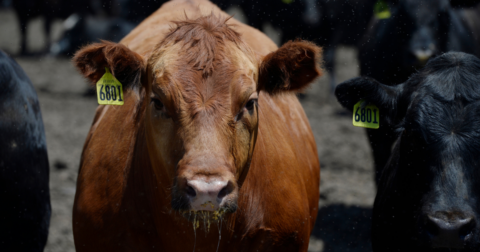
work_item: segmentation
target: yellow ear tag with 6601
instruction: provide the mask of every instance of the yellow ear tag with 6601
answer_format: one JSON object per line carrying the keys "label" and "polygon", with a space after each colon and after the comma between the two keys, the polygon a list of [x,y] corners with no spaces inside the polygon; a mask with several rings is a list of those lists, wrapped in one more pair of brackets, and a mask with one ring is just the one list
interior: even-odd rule
{"label": "yellow ear tag with 6601", "polygon": [[97,83],[96,86],[98,103],[102,105],[123,105],[124,103],[123,88],[121,83],[111,74],[110,70],[106,66],[105,73],[102,77]]}
{"label": "yellow ear tag with 6601", "polygon": [[367,105],[363,107],[361,106],[364,101],[365,100],[360,101],[354,105],[353,114],[353,125],[359,127],[375,129],[379,129],[379,110],[375,105],[371,104]]}

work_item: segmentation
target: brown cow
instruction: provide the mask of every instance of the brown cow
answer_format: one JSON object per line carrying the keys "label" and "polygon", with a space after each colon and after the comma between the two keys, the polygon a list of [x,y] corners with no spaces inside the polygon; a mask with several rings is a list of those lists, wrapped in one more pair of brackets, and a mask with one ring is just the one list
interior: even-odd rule
{"label": "brown cow", "polygon": [[293,92],[305,87],[321,74],[319,66],[321,49],[312,43],[299,41],[287,43],[278,50],[272,41],[258,31],[230,18],[210,2],[202,0],[179,0],[166,3],[118,44],[105,42],[86,46],[76,53],[73,64],[92,82],[99,81],[107,66],[123,85],[125,105],[121,106],[99,106],[85,144],[80,165],[73,216],[76,251],[307,251],[310,233],[316,220],[319,195],[319,164],[315,142],[308,121]]}

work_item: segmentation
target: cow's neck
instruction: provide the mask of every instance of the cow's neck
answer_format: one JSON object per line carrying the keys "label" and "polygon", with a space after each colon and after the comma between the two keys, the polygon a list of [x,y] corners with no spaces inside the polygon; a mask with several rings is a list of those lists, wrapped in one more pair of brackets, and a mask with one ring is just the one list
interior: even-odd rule
{"label": "cow's neck", "polygon": [[145,191],[145,193],[149,195],[148,200],[154,210],[161,210],[158,208],[163,208],[161,211],[171,210],[166,208],[170,208],[170,198],[169,185],[171,186],[168,177],[163,174],[156,174],[153,169],[152,159],[150,158],[145,133],[144,123],[140,123],[138,132],[134,157],[132,166],[133,170],[136,174],[140,173],[141,177],[141,184],[138,184],[140,190]]}

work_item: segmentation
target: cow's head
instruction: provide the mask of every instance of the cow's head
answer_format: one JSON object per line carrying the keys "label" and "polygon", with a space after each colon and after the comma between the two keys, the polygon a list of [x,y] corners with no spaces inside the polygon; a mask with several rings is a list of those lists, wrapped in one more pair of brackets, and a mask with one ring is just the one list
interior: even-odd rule
{"label": "cow's head", "polygon": [[[438,0],[391,0],[393,11],[393,16],[391,21],[398,36],[404,46],[401,48],[403,57],[403,64],[407,67],[412,66],[423,67],[430,58],[444,52],[450,39],[452,27],[463,27],[457,16],[452,14],[456,8],[461,7],[472,6],[474,1],[458,0],[460,1]],[[458,34],[465,34],[465,36],[470,36],[464,31],[454,31]],[[391,36],[391,30],[385,31],[387,36]],[[458,45],[450,45],[454,47]]]}
{"label": "cow's head", "polygon": [[368,78],[357,78],[339,85],[335,92],[341,104],[352,110],[353,104],[362,99],[377,105],[380,110],[380,127],[393,127],[397,129],[398,137],[389,161],[383,171],[375,203],[373,217],[373,245],[377,251],[413,251],[421,247],[422,252],[437,248],[456,250],[476,251],[480,250],[480,183],[478,179],[480,175],[480,60],[474,56],[463,53],[447,53],[429,61],[425,67],[406,82],[396,86],[387,86]]}
{"label": "cow's head", "polygon": [[140,88],[139,93],[145,92],[143,100],[145,133],[148,149],[153,168],[161,187],[170,193],[173,208],[182,212],[197,211],[214,211],[233,212],[236,208],[239,189],[246,177],[254,150],[259,120],[260,107],[268,104],[259,104],[259,96],[274,95],[301,90],[321,74],[319,66],[322,49],[309,42],[299,41],[287,43],[276,51],[264,56],[257,55],[227,23],[227,19],[211,15],[192,20],[176,22],[175,26],[145,59],[122,45],[106,42],[86,46],[77,53],[74,59],[76,66],[95,83],[104,72],[103,67],[108,66],[117,78],[128,88]]}

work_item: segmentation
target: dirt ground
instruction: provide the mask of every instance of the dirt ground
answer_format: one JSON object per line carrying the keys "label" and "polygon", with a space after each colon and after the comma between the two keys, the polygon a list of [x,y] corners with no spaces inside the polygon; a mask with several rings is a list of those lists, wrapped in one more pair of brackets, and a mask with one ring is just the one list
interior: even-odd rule
{"label": "dirt ground", "polygon": [[[344,112],[330,93],[327,73],[307,90],[307,96],[302,102],[309,119],[318,147],[318,153],[321,164],[321,178],[319,211],[316,224],[311,237],[309,251],[349,251],[356,252],[371,251],[370,240],[370,219],[375,192],[371,155],[364,130],[352,126],[352,117]],[[44,251],[51,252],[65,252],[74,251],[71,223],[71,215],[80,156],[84,141],[91,124],[97,103],[95,98],[82,96],[86,88],[86,82],[74,69],[68,58],[34,57],[14,57],[31,79],[38,93],[45,126],[50,164],[50,182],[52,213],[48,243]],[[14,56],[19,50],[20,32],[14,13],[9,9],[0,11],[0,48]],[[337,68],[337,80],[341,82],[358,75],[358,63],[356,59],[356,51],[350,48],[341,48],[336,52]],[[32,21],[28,27],[28,48],[33,51],[40,51],[44,47],[43,20],[39,18]],[[53,27],[53,39],[60,37],[62,26],[60,22],[56,22]],[[268,32],[274,39],[278,39],[278,32]]]}

